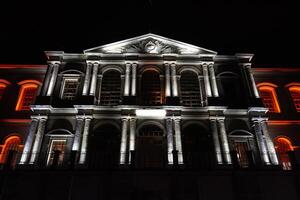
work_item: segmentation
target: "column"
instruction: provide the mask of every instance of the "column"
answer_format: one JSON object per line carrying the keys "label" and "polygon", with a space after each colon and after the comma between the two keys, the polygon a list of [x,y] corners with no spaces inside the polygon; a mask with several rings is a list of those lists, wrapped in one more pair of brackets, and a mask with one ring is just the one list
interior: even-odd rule
{"label": "column", "polygon": [[20,161],[20,164],[26,164],[27,161],[32,147],[33,142],[37,128],[39,121],[39,119],[37,118],[33,118],[32,116],[32,121],[30,125],[29,133],[27,137],[26,141],[22,154]]}
{"label": "column", "polygon": [[212,88],[212,92],[214,97],[218,97],[219,95],[217,86],[215,74],[214,67],[212,64],[208,66],[209,68],[211,84]]}
{"label": "column", "polygon": [[97,62],[93,63],[93,70],[91,83],[90,90],[90,95],[94,96],[95,95],[96,87],[97,77],[98,73],[98,69],[99,63],[95,63]]}
{"label": "column", "polygon": [[263,161],[263,164],[270,165],[270,161],[268,156],[267,151],[266,145],[263,137],[262,132],[261,126],[259,120],[255,120],[257,119],[253,120],[254,122],[254,129],[256,136],[257,141],[260,153],[262,161]]}
{"label": "column", "polygon": [[224,121],[224,119],[218,119],[219,131],[220,136],[221,144],[224,160],[226,163],[227,164],[232,164],[232,160],[231,159],[229,147],[226,131]]}
{"label": "column", "polygon": [[84,124],[84,120],[83,116],[77,116],[76,119],[76,127],[75,134],[72,147],[72,151],[79,151],[81,143],[82,133],[83,126]]}
{"label": "column", "polygon": [[96,105],[100,105],[101,101],[101,97],[102,83],[103,75],[98,75],[97,84],[98,82],[97,90]]}
{"label": "column", "polygon": [[30,159],[29,164],[34,164],[38,155],[40,151],[42,141],[44,133],[47,118],[46,116],[42,116],[44,117],[40,119],[39,122],[35,139],[32,150]]}
{"label": "column", "polygon": [[46,96],[47,94],[48,89],[50,80],[51,78],[52,73],[53,69],[53,65],[50,63],[48,65],[47,71],[43,85],[43,89],[41,94],[43,95],[41,96]]}
{"label": "column", "polygon": [[208,73],[207,65],[205,64],[203,65],[202,66],[203,70],[204,82],[205,86],[206,94],[207,97],[211,97],[212,96],[210,84]]}
{"label": "column", "polygon": [[172,95],[173,97],[177,97],[178,95],[178,90],[177,77],[176,70],[176,66],[175,64],[171,64],[171,68],[172,84]]}
{"label": "column", "polygon": [[[129,150],[131,154],[131,151],[135,151],[135,144],[136,128],[136,120],[135,118],[131,118],[130,121],[130,129],[129,144]],[[132,161],[132,157],[130,153],[129,156],[129,165]]]}
{"label": "column", "polygon": [[261,121],[262,132],[263,132],[266,143],[267,148],[271,162],[273,165],[277,165],[279,164],[275,149],[274,144],[269,134],[266,122],[264,119],[263,121]]}
{"label": "column", "polygon": [[84,123],[84,128],[82,136],[82,142],[80,150],[79,164],[84,164],[86,159],[87,149],[88,140],[89,130],[90,126],[91,118],[85,118]]}
{"label": "column", "polygon": [[166,97],[172,96],[171,95],[170,80],[170,67],[168,63],[166,63],[164,64],[165,70],[165,93]]}
{"label": "column", "polygon": [[126,159],[127,145],[127,134],[128,120],[127,118],[123,118],[122,121],[122,133],[121,137],[120,154],[120,164],[124,164],[126,163]]}
{"label": "column", "polygon": [[83,91],[82,95],[88,95],[90,81],[90,77],[92,65],[91,63],[87,63],[86,71],[85,76],[84,82]]}
{"label": "column", "polygon": [[173,135],[172,120],[171,118],[167,118],[166,121],[167,136],[167,140],[168,156],[168,164],[173,164],[173,153],[172,153],[174,149],[173,143],[174,143],[173,139]]}
{"label": "column", "polygon": [[175,125],[174,123],[175,131],[175,141],[176,149],[178,153],[178,164],[183,164],[183,159],[182,148],[181,131],[180,123],[180,119],[176,118],[174,121]]}
{"label": "column", "polygon": [[246,71],[247,75],[250,79],[253,93],[256,98],[259,98],[259,94],[257,88],[253,75],[252,70],[251,72],[251,67],[252,66],[248,65],[244,68],[246,68]]}
{"label": "column", "polygon": [[202,85],[201,76],[198,76],[199,85],[199,89],[200,95],[201,106],[204,106],[204,100],[203,96]]}
{"label": "column", "polygon": [[210,121],[212,133],[214,144],[216,156],[216,159],[218,164],[222,164],[223,163],[222,159],[222,155],[220,145],[218,134],[217,123],[216,119],[210,119]]}
{"label": "column", "polygon": [[136,75],[137,65],[138,64],[134,63],[132,65],[132,78],[131,82],[132,80],[131,85],[131,94],[132,96],[136,96]]}
{"label": "column", "polygon": [[131,64],[130,63],[126,63],[125,75],[125,79],[124,92],[124,96],[129,96],[130,86],[130,68]]}
{"label": "column", "polygon": [[50,80],[49,85],[47,92],[47,96],[51,96],[53,92],[56,81],[59,68],[59,64],[58,63],[54,63],[53,66],[53,72],[52,72]]}

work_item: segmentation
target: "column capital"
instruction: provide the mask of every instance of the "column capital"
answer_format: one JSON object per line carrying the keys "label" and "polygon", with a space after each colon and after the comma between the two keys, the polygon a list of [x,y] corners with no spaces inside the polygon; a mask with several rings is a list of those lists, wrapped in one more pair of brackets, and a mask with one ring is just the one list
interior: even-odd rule
{"label": "column capital", "polygon": [[60,65],[61,63],[61,61],[48,61],[47,64],[50,65]]}
{"label": "column capital", "polygon": [[175,123],[180,123],[181,119],[180,117],[175,117],[173,118]]}
{"label": "column capital", "polygon": [[46,115],[32,115],[31,118],[33,120],[45,120],[49,117]]}
{"label": "column capital", "polygon": [[268,121],[268,117],[264,117],[258,116],[260,117],[253,117],[252,116],[251,121],[256,122]]}
{"label": "column capital", "polygon": [[209,116],[209,119],[212,120],[224,121],[225,120],[225,116]]}
{"label": "column capital", "polygon": [[98,65],[100,64],[100,60],[86,60],[86,62],[87,64]]}

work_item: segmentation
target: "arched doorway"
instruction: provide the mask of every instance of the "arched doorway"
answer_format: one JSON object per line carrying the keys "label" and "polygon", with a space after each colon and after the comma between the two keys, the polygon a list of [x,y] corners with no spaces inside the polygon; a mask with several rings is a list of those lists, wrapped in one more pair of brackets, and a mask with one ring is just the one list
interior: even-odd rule
{"label": "arched doorway", "polygon": [[185,166],[188,168],[207,168],[211,167],[214,158],[211,138],[208,131],[202,126],[198,124],[190,124],[183,129],[183,133],[182,137],[183,141],[183,154]]}
{"label": "arched doorway", "polygon": [[276,151],[278,155],[278,157],[283,169],[286,170],[291,170],[292,168],[291,162],[290,161],[289,152],[294,150],[292,144],[290,140],[284,137],[279,137],[275,139],[275,145]]}
{"label": "arched doorway", "polygon": [[91,168],[104,168],[108,169],[115,168],[117,167],[119,163],[120,145],[120,132],[114,125],[110,124],[104,124],[99,127],[91,134],[89,138],[88,149],[88,166]]}
{"label": "arched doorway", "polygon": [[15,135],[7,137],[3,145],[0,146],[2,146],[0,154],[0,162],[1,164],[5,164],[10,167],[14,168],[17,162],[18,153],[22,152],[21,151],[20,144],[21,146],[21,138],[18,136]]}
{"label": "arched doorway", "polygon": [[167,161],[166,156],[167,155],[166,140],[164,133],[164,132],[161,128],[156,125],[146,125],[141,128],[138,132],[137,143],[137,164],[139,168],[162,168],[166,165]]}
{"label": "arched doorway", "polygon": [[142,81],[141,88],[141,105],[159,105],[163,104],[164,98],[163,94],[161,90],[161,86],[160,75],[157,71],[153,70],[147,70],[142,74],[142,78],[141,83]]}

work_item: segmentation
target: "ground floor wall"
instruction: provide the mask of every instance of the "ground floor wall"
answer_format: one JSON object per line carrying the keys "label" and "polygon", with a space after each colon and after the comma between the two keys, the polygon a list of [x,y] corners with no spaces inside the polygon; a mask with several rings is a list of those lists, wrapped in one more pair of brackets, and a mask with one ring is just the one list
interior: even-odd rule
{"label": "ground floor wall", "polygon": [[172,200],[210,200],[231,199],[238,200],[242,199],[265,200],[275,200],[283,199],[294,200],[299,199],[300,175],[300,171],[253,171],[246,170],[226,171],[222,170],[208,171],[165,170],[151,171],[122,170],[114,171],[33,171],[23,170],[25,171],[1,172],[0,177],[0,200],[7,200],[21,199],[40,200],[60,199],[79,200],[85,199],[92,200],[100,199],[111,200]]}

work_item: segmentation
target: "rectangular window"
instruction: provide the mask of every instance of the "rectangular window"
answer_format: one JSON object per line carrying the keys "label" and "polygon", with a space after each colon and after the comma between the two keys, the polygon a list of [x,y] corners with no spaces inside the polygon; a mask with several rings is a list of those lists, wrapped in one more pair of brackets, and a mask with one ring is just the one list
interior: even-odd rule
{"label": "rectangular window", "polygon": [[68,79],[70,78],[66,79],[65,78],[62,90],[61,98],[65,100],[74,100],[76,98],[78,90],[79,84],[79,79],[77,78]]}
{"label": "rectangular window", "polygon": [[235,142],[234,144],[235,150],[237,154],[237,158],[240,166],[241,168],[245,168],[249,167],[248,149],[248,145],[247,142]]}
{"label": "rectangular window", "polygon": [[65,150],[66,140],[52,140],[51,143],[50,148],[48,153],[47,166],[59,166],[63,164]]}
{"label": "rectangular window", "polygon": [[275,112],[275,107],[272,92],[265,90],[267,91],[261,90],[260,93],[260,95],[263,101],[265,108],[266,106],[269,110],[269,112]]}
{"label": "rectangular window", "polygon": [[4,94],[5,88],[5,87],[0,85],[0,102]]}

